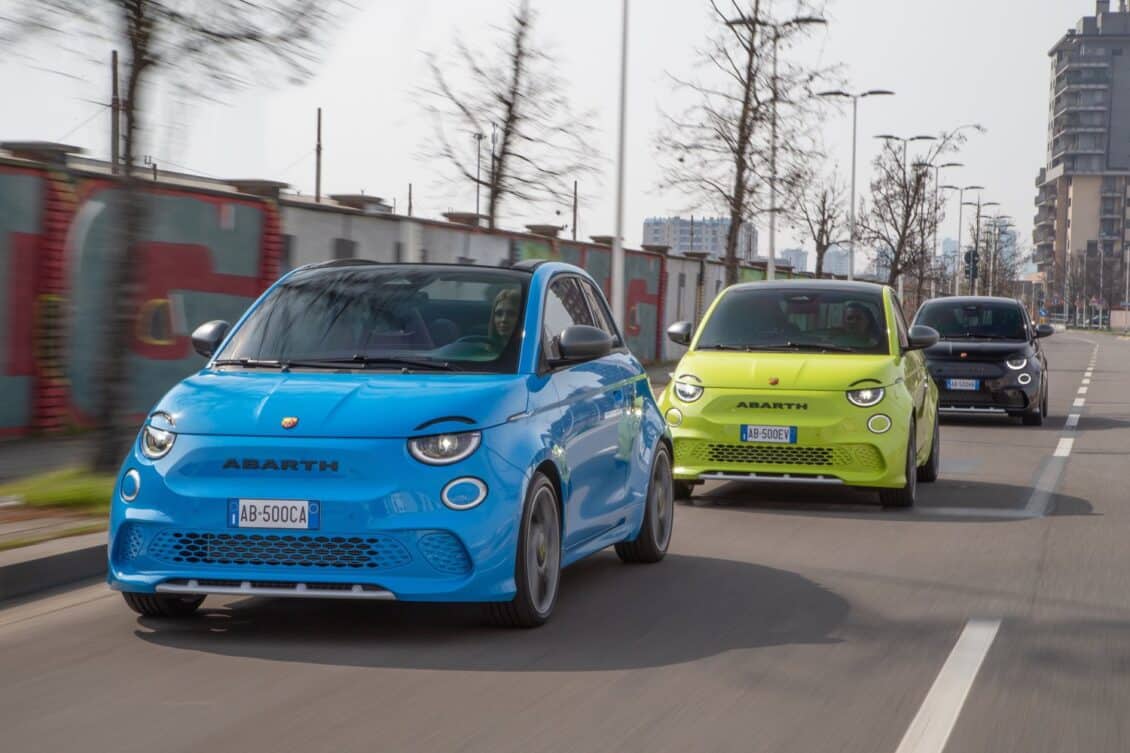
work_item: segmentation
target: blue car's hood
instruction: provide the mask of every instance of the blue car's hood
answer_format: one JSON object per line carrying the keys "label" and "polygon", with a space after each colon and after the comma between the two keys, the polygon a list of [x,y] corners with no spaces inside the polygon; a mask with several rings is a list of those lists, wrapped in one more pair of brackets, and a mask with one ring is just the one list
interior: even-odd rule
{"label": "blue car's hood", "polygon": [[[181,382],[166,395],[155,409],[172,415],[177,433],[290,437],[390,438],[487,428],[527,409],[526,377],[517,375],[443,374],[224,372],[204,371]],[[289,430],[282,427],[283,418],[296,417],[299,423]],[[451,418],[469,418],[473,423]],[[424,427],[437,419],[448,419]]]}

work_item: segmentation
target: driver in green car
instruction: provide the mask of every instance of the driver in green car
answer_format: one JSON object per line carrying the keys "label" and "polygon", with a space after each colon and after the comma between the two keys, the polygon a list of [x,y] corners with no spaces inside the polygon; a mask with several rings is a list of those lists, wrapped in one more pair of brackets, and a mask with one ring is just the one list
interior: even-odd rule
{"label": "driver in green car", "polygon": [[867,305],[860,302],[852,301],[845,304],[843,311],[843,326],[837,331],[833,332],[830,339],[834,344],[856,348],[870,348],[879,344],[882,336],[873,313]]}

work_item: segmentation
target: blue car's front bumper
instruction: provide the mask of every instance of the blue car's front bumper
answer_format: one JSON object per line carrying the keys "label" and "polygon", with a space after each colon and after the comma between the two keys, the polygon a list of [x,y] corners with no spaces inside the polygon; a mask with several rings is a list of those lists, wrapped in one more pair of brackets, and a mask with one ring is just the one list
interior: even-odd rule
{"label": "blue car's front bumper", "polygon": [[[385,591],[400,600],[443,601],[499,601],[513,597],[517,527],[529,469],[510,463],[505,452],[482,445],[471,457],[451,466],[427,466],[410,457],[403,439],[302,439],[180,435],[169,456],[153,463],[132,451],[121,472],[136,468],[142,480],[137,498],[127,504],[116,487],[111,516],[109,583],[118,590],[148,593],[193,582],[203,592],[246,582],[292,590],[295,584],[313,584],[308,596],[342,594],[343,588],[362,597]],[[229,503],[240,498],[306,500],[319,505],[320,518],[318,530],[245,529],[229,526]],[[451,480],[467,476],[485,483],[487,498],[471,510],[453,510],[442,504],[441,491]]]}

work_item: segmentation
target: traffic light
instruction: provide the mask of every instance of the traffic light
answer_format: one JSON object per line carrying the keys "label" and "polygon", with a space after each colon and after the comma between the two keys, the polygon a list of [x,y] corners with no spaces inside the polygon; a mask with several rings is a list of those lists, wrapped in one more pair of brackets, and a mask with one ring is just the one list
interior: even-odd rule
{"label": "traffic light", "polygon": [[978,278],[978,269],[979,255],[977,251],[969,251],[965,253],[964,258],[966,264],[965,271],[966,278],[971,282]]}

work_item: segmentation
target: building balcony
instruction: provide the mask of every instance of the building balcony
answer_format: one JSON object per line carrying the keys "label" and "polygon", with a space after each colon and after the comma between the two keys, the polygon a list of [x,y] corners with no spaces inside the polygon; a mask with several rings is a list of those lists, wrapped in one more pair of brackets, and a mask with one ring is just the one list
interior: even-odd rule
{"label": "building balcony", "polygon": [[1068,156],[1077,156],[1075,155],[1090,156],[1095,155],[1099,156],[1106,155],[1105,147],[1091,146],[1059,145],[1061,146],[1053,146],[1052,156],[1053,160]]}

